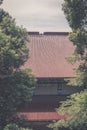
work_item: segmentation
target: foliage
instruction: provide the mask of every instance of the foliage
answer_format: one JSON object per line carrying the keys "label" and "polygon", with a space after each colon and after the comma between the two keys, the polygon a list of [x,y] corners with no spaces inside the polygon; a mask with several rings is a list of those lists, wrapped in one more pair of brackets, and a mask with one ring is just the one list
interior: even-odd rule
{"label": "foliage", "polygon": [[79,28],[83,28],[87,26],[87,0],[64,0],[63,9],[64,13],[66,17],[66,19],[67,19],[70,26],[74,31],[75,28],[75,30]]}
{"label": "foliage", "polygon": [[86,50],[87,46],[87,0],[65,0],[64,4],[63,5],[63,10],[67,19],[67,20],[69,24],[72,29],[72,31],[69,35],[69,39],[72,41],[74,46],[75,46],[75,50],[72,57],[67,58],[70,63],[80,62],[79,66],[76,71],[77,77],[78,78],[70,79],[70,80],[69,84],[77,86],[82,86],[82,85],[86,87],[87,85],[87,73],[86,75],[87,69],[87,48]]}
{"label": "foliage", "polygon": [[[22,27],[17,26],[14,19],[6,12],[2,9],[0,9],[0,123],[1,127],[3,127],[8,123],[10,122],[11,118],[15,115],[16,115],[17,110],[21,104],[28,102],[31,100],[32,94],[35,84],[35,79],[33,75],[32,74],[30,69],[21,69],[24,67],[20,68],[22,67],[29,57],[29,51],[27,46],[28,38],[27,30]],[[1,0],[0,3],[2,2]]]}
{"label": "foliage", "polygon": [[0,58],[1,56],[0,61],[0,75],[1,75],[5,73],[5,75],[11,73],[13,70],[18,68],[27,60],[28,56],[28,50],[27,45],[28,35],[25,29],[18,27],[15,22],[9,14],[3,12],[5,11],[1,10],[1,13],[2,11],[0,18],[1,16],[0,29],[1,30],[0,33]]}
{"label": "foliage", "polygon": [[61,129],[68,130],[86,130],[87,128],[87,91],[83,92],[79,93],[81,94],[78,93],[74,94],[69,97],[68,98],[66,101],[62,102],[62,103],[59,109],[57,109],[57,111],[63,114],[68,113],[68,118],[64,120],[55,121],[51,124],[49,126],[55,130],[63,130]]}
{"label": "foliage", "polygon": [[87,46],[87,0],[64,0],[63,9],[64,13],[69,24],[72,29],[72,32],[71,32],[69,37],[70,39],[76,47],[75,54],[78,54],[83,55],[84,53],[84,51]]}
{"label": "foliage", "polygon": [[4,130],[31,130],[33,129],[19,127],[18,125],[14,124],[9,124],[5,126]]}
{"label": "foliage", "polygon": [[31,70],[30,73],[28,70],[24,71],[26,70],[21,70],[17,72],[15,72],[11,75],[3,79],[4,78],[0,79],[0,121],[3,125],[6,121],[7,123],[12,115],[13,117],[15,113],[16,115],[16,112],[19,106],[26,102],[29,102],[31,99],[32,93],[34,86],[34,79],[31,74]]}

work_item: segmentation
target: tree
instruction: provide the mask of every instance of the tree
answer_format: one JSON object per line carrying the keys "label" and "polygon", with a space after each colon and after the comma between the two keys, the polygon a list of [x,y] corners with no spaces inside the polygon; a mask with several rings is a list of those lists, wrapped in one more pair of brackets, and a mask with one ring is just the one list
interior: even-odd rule
{"label": "tree", "polygon": [[63,10],[65,15],[70,27],[71,27],[73,31],[77,29],[83,28],[87,27],[87,1],[85,0],[75,0],[77,1],[73,0],[64,0],[63,6]]}
{"label": "tree", "polygon": [[87,0],[65,0],[64,4],[63,5],[63,10],[66,17],[66,20],[67,18],[69,24],[72,29],[72,31],[69,36],[69,38],[73,43],[74,47],[75,45],[75,50],[73,56],[67,59],[72,62],[72,61],[76,62],[79,61],[81,63],[76,71],[77,75],[77,78],[73,78],[72,80],[69,80],[71,85],[82,86],[82,85],[86,87],[87,85],[86,78],[87,80],[87,73],[86,75],[87,67],[87,50],[86,52],[87,44]]}
{"label": "tree", "polygon": [[31,130],[33,129],[19,127],[18,125],[14,124],[7,124],[9,125],[5,126],[4,130]]}
{"label": "tree", "polygon": [[87,128],[87,91],[83,92],[79,93],[81,94],[78,93],[74,94],[69,97],[68,98],[66,101],[62,102],[62,103],[59,109],[57,109],[57,111],[63,114],[68,113],[67,115],[67,119],[56,121],[55,121],[51,124],[48,126],[54,129],[55,130],[64,130],[62,129],[67,130],[86,130]]}
{"label": "tree", "polygon": [[[35,85],[35,79],[31,72],[31,70],[27,69],[21,69],[21,66],[27,61],[28,57],[29,51],[27,47],[28,37],[27,30],[22,27],[17,26],[14,19],[6,12],[2,9],[0,9],[0,123],[1,127],[3,127],[8,123],[9,123],[12,117],[16,115],[17,110],[21,104],[28,102],[31,100],[32,93]],[[0,0],[0,5],[2,2],[2,0]]]}
{"label": "tree", "polygon": [[[69,39],[72,41],[73,45],[75,45],[75,50],[71,58],[70,56],[68,59],[71,63],[79,62],[79,66],[76,70],[77,77],[70,79],[68,79],[69,83],[68,83],[69,85],[78,86],[85,86],[83,87],[87,88],[87,0],[64,0],[63,9],[64,12],[69,24],[72,29],[72,31],[69,35]],[[86,130],[87,128],[87,92],[85,89],[83,92],[71,95],[67,100],[63,102],[58,110],[58,112],[65,113],[68,115],[67,119],[62,120],[53,122],[53,123],[49,126],[55,130],[63,130],[61,129],[70,130]]]}

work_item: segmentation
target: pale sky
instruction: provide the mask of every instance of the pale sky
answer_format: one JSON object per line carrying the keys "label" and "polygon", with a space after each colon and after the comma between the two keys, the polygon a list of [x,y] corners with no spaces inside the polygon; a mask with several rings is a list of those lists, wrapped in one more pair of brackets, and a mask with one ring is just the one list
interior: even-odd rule
{"label": "pale sky", "polygon": [[64,0],[4,0],[2,6],[0,6],[6,10],[6,11],[10,13],[11,16],[13,16],[13,19],[14,17],[18,25],[23,25],[23,27],[24,27],[29,31],[37,31],[41,32],[48,31],[54,31],[52,32],[59,31],[57,32],[61,31],[62,32],[66,31],[70,31],[70,29],[68,25],[67,20],[66,20],[62,10],[62,5],[60,4],[62,4]]}

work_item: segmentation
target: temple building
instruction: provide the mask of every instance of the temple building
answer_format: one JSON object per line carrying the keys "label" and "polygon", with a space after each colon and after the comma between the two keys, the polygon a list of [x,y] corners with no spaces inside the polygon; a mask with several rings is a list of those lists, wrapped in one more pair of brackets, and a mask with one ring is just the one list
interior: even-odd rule
{"label": "temple building", "polygon": [[[65,100],[67,96],[73,93],[80,91],[82,89],[79,87],[67,86],[67,85],[64,79],[67,78],[71,78],[76,76],[74,70],[78,65],[77,64],[73,65],[68,63],[66,59],[66,58],[71,56],[73,53],[75,48],[71,42],[70,40],[69,42],[68,33],[66,32],[45,32],[42,34],[41,34],[38,32],[29,32],[29,58],[27,62],[25,63],[24,67],[27,68],[31,68],[33,74],[36,76],[37,80],[37,85],[35,86],[35,90],[33,94],[32,102],[30,104],[26,105],[25,109],[21,110],[20,114],[26,115],[27,119],[31,122],[32,126],[37,130],[41,129],[42,130],[42,128],[46,130],[46,126],[50,121],[59,119],[66,118],[66,115],[62,116],[56,112],[55,108],[57,108],[62,100]],[[34,127],[36,126],[38,126],[38,127]]]}

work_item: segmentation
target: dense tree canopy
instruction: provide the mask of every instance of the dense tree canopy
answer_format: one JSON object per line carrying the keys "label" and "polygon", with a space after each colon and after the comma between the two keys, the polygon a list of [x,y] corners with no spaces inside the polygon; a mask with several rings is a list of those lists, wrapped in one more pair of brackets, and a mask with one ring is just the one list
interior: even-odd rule
{"label": "dense tree canopy", "polygon": [[[10,122],[11,117],[15,116],[18,108],[20,105],[31,100],[31,98],[35,83],[35,79],[31,72],[31,70],[27,69],[21,69],[21,66],[27,61],[28,57],[29,51],[27,47],[28,35],[26,29],[25,29],[22,27],[17,26],[14,19],[6,12],[2,9],[0,9],[0,126],[3,127],[8,123]],[[0,5],[2,2],[2,0],[0,0]]]}
{"label": "dense tree canopy", "polygon": [[82,55],[84,54],[84,51],[87,46],[87,0],[65,0],[64,4],[63,5],[63,10],[67,20],[69,24],[72,29],[72,33],[70,33],[70,39],[76,47],[75,53]]}
{"label": "dense tree canopy", "polygon": [[9,125],[5,126],[4,130],[31,130],[33,129],[19,127],[18,125],[14,124],[7,124]]}
{"label": "dense tree canopy", "polygon": [[86,82],[87,76],[86,72],[87,70],[87,50],[86,52],[87,44],[87,0],[65,0],[64,4],[63,5],[63,10],[69,24],[72,29],[72,31],[69,36],[69,38],[73,43],[75,47],[75,49],[74,53],[72,57],[68,58],[70,62],[75,61],[75,62],[79,61],[81,63],[76,71],[77,75],[77,78],[72,79],[70,82],[72,85],[81,86],[82,86],[82,85],[86,87],[87,85],[87,80]]}
{"label": "dense tree canopy", "polygon": [[6,13],[2,10],[1,9],[1,13],[0,20],[1,20],[0,25],[0,31],[1,29],[0,36],[0,58],[1,56],[0,61],[0,75],[6,74],[5,75],[10,73],[14,70],[18,70],[16,69],[18,68],[26,61],[28,57],[27,40],[28,40],[27,37],[28,36],[26,30],[21,27],[21,28],[17,26],[15,22],[10,15]]}
{"label": "dense tree canopy", "polygon": [[[83,92],[82,91],[79,95],[79,93],[71,95],[72,96],[68,97],[70,99],[65,100],[67,101],[62,102],[62,104],[59,109],[56,110],[62,114],[68,113],[67,117],[68,116],[69,117],[65,120],[60,120],[56,122],[55,120],[54,123],[50,124],[50,127],[54,129],[55,130],[63,130],[61,129],[68,130],[87,130],[87,91]],[[70,114],[70,118],[69,116]]]}
{"label": "dense tree canopy", "polygon": [[71,28],[74,30],[74,29],[83,28],[87,27],[87,0],[64,0],[63,9],[65,15],[67,20],[68,20],[68,22]]}

